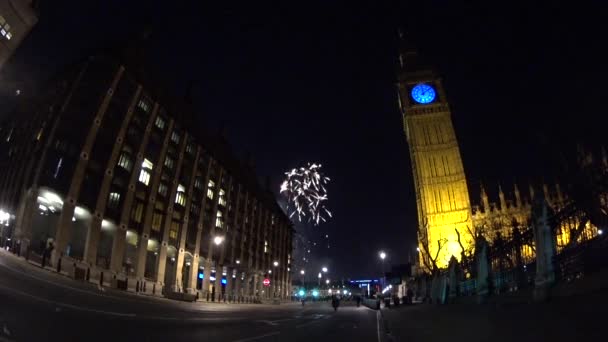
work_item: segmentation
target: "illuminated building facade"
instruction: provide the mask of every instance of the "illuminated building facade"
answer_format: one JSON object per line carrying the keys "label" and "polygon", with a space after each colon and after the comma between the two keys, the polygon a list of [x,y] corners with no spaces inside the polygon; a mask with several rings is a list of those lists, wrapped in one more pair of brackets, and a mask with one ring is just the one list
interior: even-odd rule
{"label": "illuminated building facade", "polygon": [[[409,147],[413,174],[419,225],[418,229],[419,259],[421,270],[430,271],[434,259],[438,268],[447,268],[451,256],[461,259],[462,248],[469,255],[474,247],[474,235],[479,233],[494,243],[499,236],[506,240],[512,239],[515,226],[521,232],[531,222],[534,188],[530,186],[528,192],[529,197],[525,198],[515,184],[509,200],[502,189],[498,187],[498,204],[490,201],[485,189],[481,189],[479,204],[472,207],[457,140],[451,120],[451,114],[439,76],[432,68],[424,64],[415,49],[406,46],[401,51],[398,90],[399,107],[403,116],[405,133]],[[584,228],[577,238],[577,243],[597,236],[601,232],[587,221],[575,216],[563,219],[556,234],[558,252],[570,242],[572,230],[577,230],[582,221]],[[556,213],[568,205],[568,199],[557,184],[552,190],[544,184],[539,190]],[[534,259],[533,245],[524,245],[521,253],[528,263]],[[604,169],[608,169],[608,158],[604,153],[602,161]],[[602,195],[602,203],[608,203],[608,196]]]}
{"label": "illuminated building facade", "polygon": [[[87,270],[87,277],[115,283],[119,280],[142,291],[158,294],[162,291],[198,293],[204,298],[220,299],[222,295],[248,297],[286,297],[291,281],[292,226],[268,188],[260,186],[251,166],[238,160],[223,139],[206,134],[194,124],[194,113],[188,103],[171,101],[163,96],[164,92],[146,80],[146,74],[125,59],[95,55],[73,67],[56,79],[44,93],[23,103],[9,120],[0,127],[2,162],[0,181],[0,207],[15,216],[14,240],[22,254],[33,258],[42,253],[46,244],[53,243],[52,264],[70,272],[71,267]],[[262,286],[264,278],[270,278],[270,286]]]}
{"label": "illuminated building facade", "polygon": [[[563,193],[559,184],[549,187],[546,183],[536,189],[531,184],[527,190],[527,194],[523,194],[515,183],[510,191],[504,192],[501,186],[497,187],[498,202],[490,201],[490,197],[482,185],[478,204],[473,206],[473,224],[475,231],[482,234],[491,241],[495,241],[499,235],[505,240],[513,239],[513,234],[515,227],[521,231],[530,224],[532,217],[532,200],[536,191],[542,191],[544,198],[555,213],[563,210],[568,204],[568,196]],[[556,232],[556,245],[558,252],[569,244],[571,237],[570,233],[572,229],[577,229],[582,219],[576,216],[570,216],[561,222]],[[598,228],[585,221],[583,231],[577,238],[577,242],[586,241],[598,235]],[[532,262],[535,256],[534,251],[531,245],[523,245],[522,255],[526,262]],[[608,167],[608,163],[604,162],[604,167]]]}
{"label": "illuminated building facade", "polygon": [[423,64],[416,50],[405,46],[400,56],[400,67],[398,87],[399,107],[404,119],[404,128],[409,148],[413,172],[419,223],[418,231],[419,247],[421,251],[421,267],[428,268],[431,264],[430,259],[435,260],[438,267],[446,267],[452,255],[460,259],[461,249],[457,239],[456,229],[460,234],[465,248],[473,243],[466,233],[472,226],[471,208],[466,180],[457,140],[451,120],[451,114],[440,78],[433,69]]}
{"label": "illuminated building facade", "polygon": [[31,30],[38,20],[37,7],[37,1],[31,0],[0,0],[0,70]]}

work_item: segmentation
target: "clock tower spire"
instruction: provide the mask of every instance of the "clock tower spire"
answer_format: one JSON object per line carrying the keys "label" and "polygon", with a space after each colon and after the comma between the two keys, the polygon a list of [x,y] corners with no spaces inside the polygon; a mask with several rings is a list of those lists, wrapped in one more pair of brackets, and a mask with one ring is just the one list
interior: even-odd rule
{"label": "clock tower spire", "polygon": [[459,259],[461,255],[461,251],[456,230],[459,232],[463,246],[467,248],[473,244],[473,239],[468,232],[473,229],[469,195],[462,161],[457,139],[451,119],[451,114],[440,78],[436,70],[427,64],[407,38],[402,36],[399,62],[400,66],[398,76],[398,94],[400,111],[404,121],[404,128],[410,154],[414,181],[419,225],[418,236],[421,254],[421,266],[428,269],[434,259],[439,268],[447,267],[450,257],[454,256]]}

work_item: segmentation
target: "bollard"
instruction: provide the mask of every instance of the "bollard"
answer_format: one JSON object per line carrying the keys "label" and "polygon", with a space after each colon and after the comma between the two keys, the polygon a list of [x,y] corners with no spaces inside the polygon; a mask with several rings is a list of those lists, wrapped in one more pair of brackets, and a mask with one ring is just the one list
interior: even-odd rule
{"label": "bollard", "polygon": [[143,282],[143,291],[145,294],[146,290],[146,283],[148,282],[144,281]]}
{"label": "bollard", "polygon": [[153,283],[152,294],[155,295],[155,289],[156,283]]}
{"label": "bollard", "polygon": [[61,257],[58,259],[57,266],[57,273],[60,273],[61,271],[61,262],[62,258]]}
{"label": "bollard", "polygon": [[86,277],[86,281],[89,282],[90,280],[90,269],[91,268],[87,267]]}
{"label": "bollard", "polygon": [[140,287],[139,279],[136,283],[136,287],[135,290],[137,294],[139,291],[139,285]]}
{"label": "bollard", "polygon": [[100,272],[100,276],[99,285],[102,286],[103,286],[103,284],[104,272],[102,272],[104,271]]}

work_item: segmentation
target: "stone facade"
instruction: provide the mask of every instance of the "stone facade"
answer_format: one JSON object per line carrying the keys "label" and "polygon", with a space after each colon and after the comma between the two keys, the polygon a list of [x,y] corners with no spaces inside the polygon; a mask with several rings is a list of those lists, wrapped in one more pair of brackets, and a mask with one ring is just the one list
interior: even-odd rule
{"label": "stone facade", "polygon": [[36,2],[32,0],[0,0],[0,70],[32,29],[38,20],[38,14],[36,8]]}
{"label": "stone facade", "polygon": [[[428,269],[430,265],[429,259],[436,259],[437,266],[443,268],[447,266],[452,255],[460,257],[460,248],[456,231],[463,237],[468,228],[472,227],[471,208],[465,174],[457,140],[451,119],[451,114],[440,78],[434,70],[422,63],[415,49],[404,47],[400,57],[400,69],[398,87],[398,96],[400,109],[404,122],[404,128],[409,147],[413,174],[419,223],[419,248],[421,252],[421,266]],[[432,87],[437,95],[428,103],[419,103],[413,98],[412,89],[420,84]],[[463,243],[468,246],[472,244],[472,240],[464,240]]]}
{"label": "stone facade", "polygon": [[[0,178],[0,207],[15,216],[13,237],[23,254],[40,255],[51,242],[55,246],[51,254],[52,265],[72,265],[85,268],[93,276],[106,275],[115,285],[122,281],[147,292],[190,292],[211,300],[240,297],[255,298],[288,297],[291,280],[292,225],[277,203],[271,191],[259,184],[251,166],[237,159],[223,138],[204,133],[193,124],[194,113],[189,105],[167,99],[130,63],[115,57],[94,55],[62,75],[43,93],[19,107],[13,117],[0,127],[2,138],[2,167]],[[261,286],[264,278],[272,279],[269,287]]]}

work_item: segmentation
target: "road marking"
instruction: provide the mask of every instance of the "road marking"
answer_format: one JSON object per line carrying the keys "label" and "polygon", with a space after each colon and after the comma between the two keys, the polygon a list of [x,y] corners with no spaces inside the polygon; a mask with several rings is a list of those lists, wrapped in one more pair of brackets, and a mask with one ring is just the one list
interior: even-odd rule
{"label": "road marking", "polygon": [[280,324],[277,323],[281,322],[290,321],[294,319],[289,318],[288,319],[272,320],[258,320],[255,322],[264,323],[272,326],[276,326]]}
{"label": "road marking", "polygon": [[377,326],[377,332],[378,342],[381,342],[380,324],[380,317],[381,315],[379,309],[377,312],[376,310]]}
{"label": "road marking", "polygon": [[94,309],[75,306],[70,304],[49,300],[48,299],[29,294],[22,291],[10,288],[0,284],[0,287],[7,291],[39,301],[50,304],[60,307],[68,308],[81,311],[97,313],[108,315],[118,316],[123,317],[135,317],[136,315],[132,313],[123,313],[108,311]]}
{"label": "road marking", "polygon": [[278,330],[277,332],[273,332],[262,335],[257,336],[248,338],[241,339],[233,341],[234,342],[241,342],[252,341],[260,339],[267,337],[274,336],[279,334]]}

